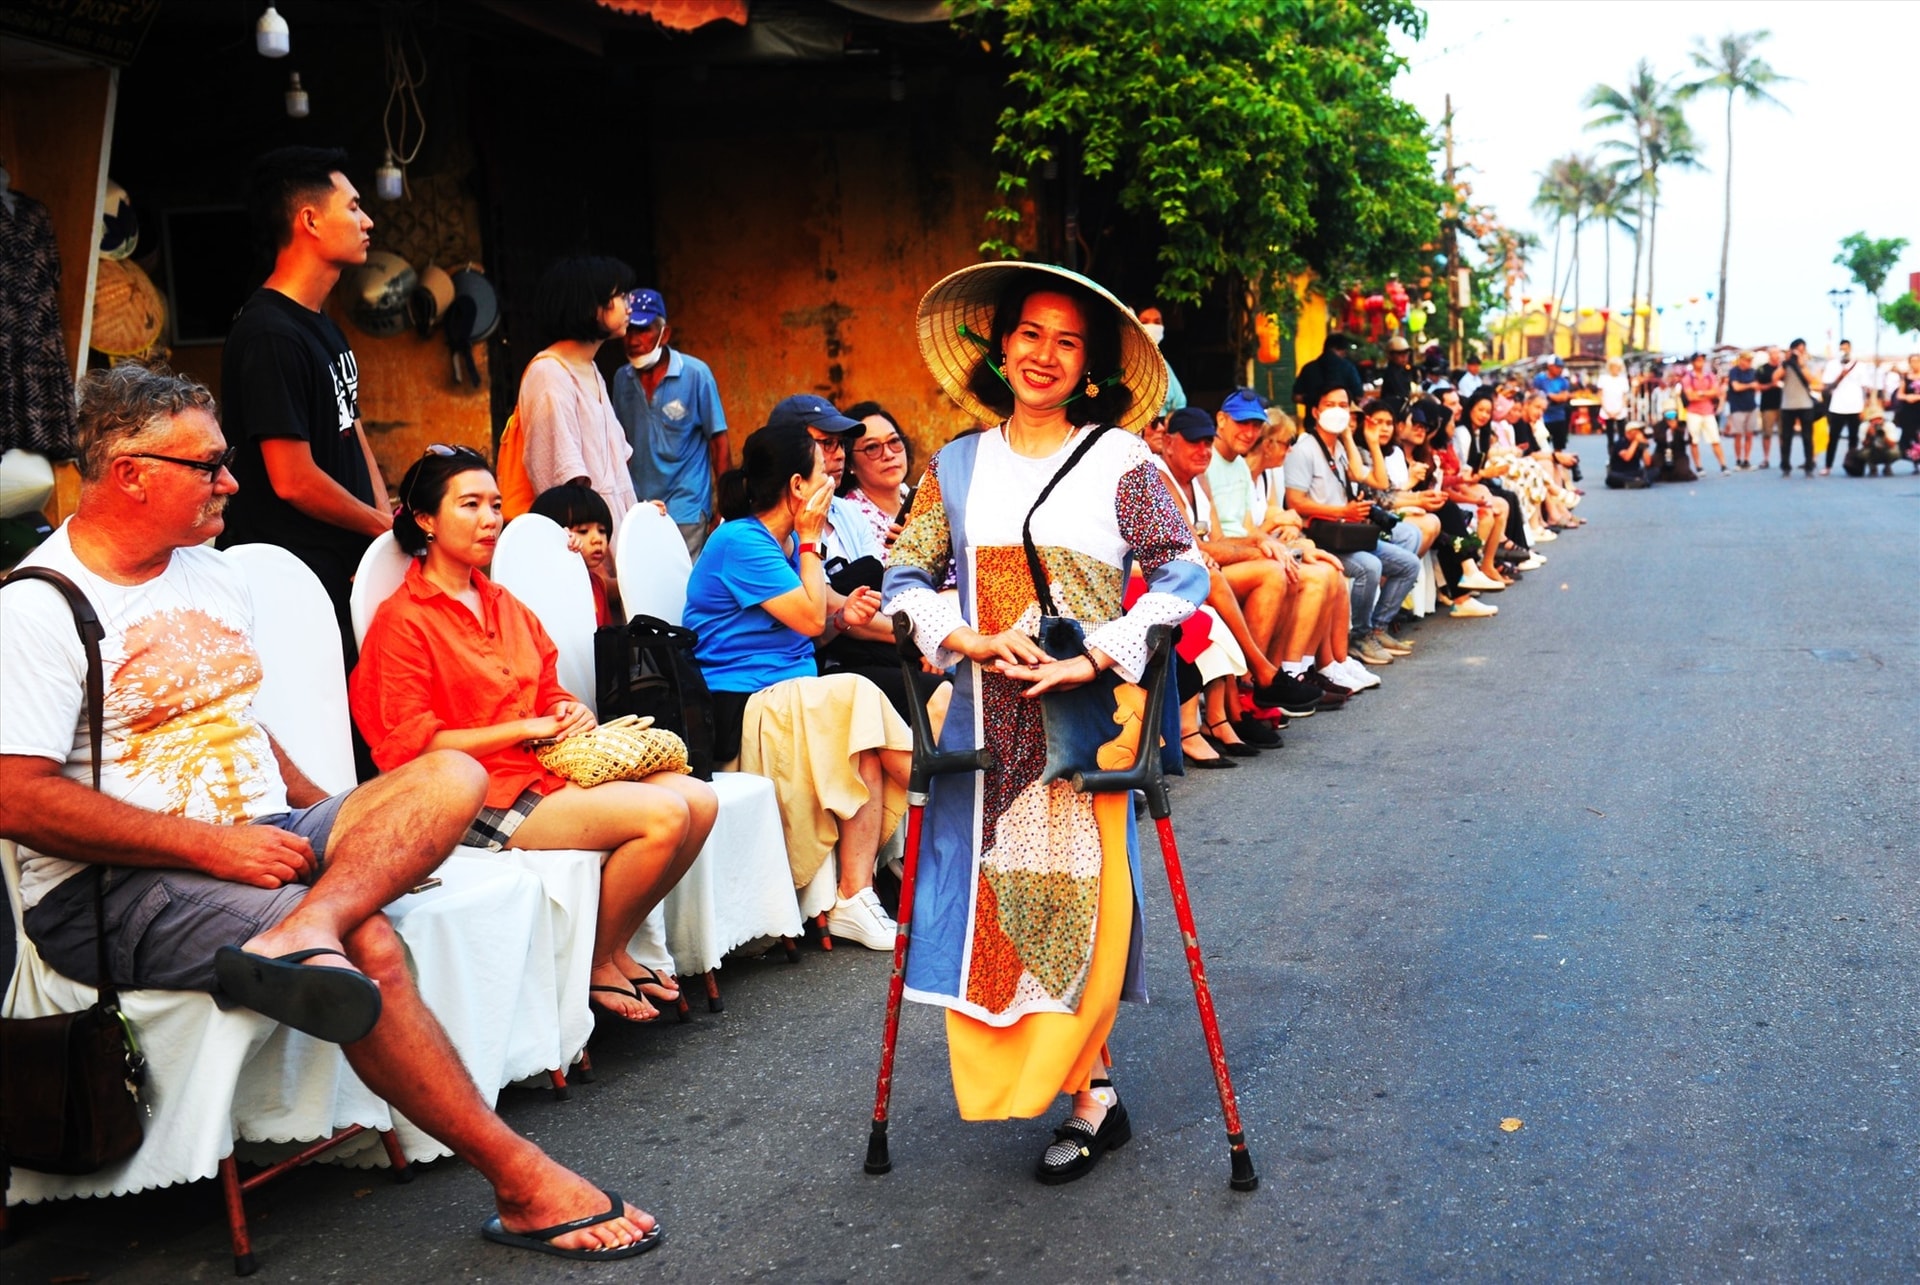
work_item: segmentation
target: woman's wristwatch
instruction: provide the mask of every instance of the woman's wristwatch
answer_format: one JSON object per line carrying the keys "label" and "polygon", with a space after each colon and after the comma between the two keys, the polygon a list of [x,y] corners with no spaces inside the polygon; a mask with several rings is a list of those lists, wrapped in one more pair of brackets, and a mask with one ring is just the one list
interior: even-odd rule
{"label": "woman's wristwatch", "polygon": [[797,556],[803,556],[810,553],[818,557],[822,556],[820,543],[816,541],[803,541],[798,544]]}

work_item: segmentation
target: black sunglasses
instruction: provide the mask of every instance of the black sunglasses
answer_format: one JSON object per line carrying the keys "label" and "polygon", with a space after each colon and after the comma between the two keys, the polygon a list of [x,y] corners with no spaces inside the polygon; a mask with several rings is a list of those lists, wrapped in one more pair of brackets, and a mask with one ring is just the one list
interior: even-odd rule
{"label": "black sunglasses", "polygon": [[238,454],[238,447],[230,447],[214,460],[194,460],[152,453],[134,452],[126,453],[125,458],[147,459],[174,464],[204,473],[210,481],[217,479],[221,471],[229,468]]}
{"label": "black sunglasses", "polygon": [[[462,457],[471,459],[478,468],[490,469],[491,465],[485,456],[474,448],[462,445],[436,444],[426,447],[423,457],[457,458]],[[413,471],[412,486],[402,493],[401,500],[403,507],[416,513],[410,497],[412,492],[418,485],[417,464]]]}

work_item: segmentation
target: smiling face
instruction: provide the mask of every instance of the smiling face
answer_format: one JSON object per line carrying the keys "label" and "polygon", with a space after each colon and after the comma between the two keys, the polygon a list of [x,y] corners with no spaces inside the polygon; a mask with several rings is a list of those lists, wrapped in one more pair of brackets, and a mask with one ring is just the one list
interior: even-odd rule
{"label": "smiling face", "polygon": [[450,479],[438,509],[430,518],[416,514],[416,520],[423,531],[432,538],[429,548],[469,568],[483,568],[492,562],[496,542],[504,524],[500,491],[490,470],[476,468],[461,472]]}
{"label": "smiling face", "polygon": [[1214,444],[1212,439],[1190,440],[1179,434],[1168,434],[1164,457],[1169,467],[1180,481],[1186,482],[1206,471],[1214,454]]}
{"label": "smiling face", "polygon": [[1022,305],[1020,318],[1005,340],[1005,376],[1017,403],[1028,410],[1055,410],[1081,390],[1086,370],[1087,322],[1078,304],[1066,294],[1042,291],[1029,296]]}
{"label": "smiling face", "polygon": [[1235,458],[1249,454],[1258,444],[1268,427],[1264,419],[1257,421],[1242,421],[1233,419],[1222,413],[1217,413],[1215,418],[1216,430],[1219,437],[1233,453]]}
{"label": "smiling face", "polygon": [[895,495],[905,479],[908,467],[905,444],[898,431],[884,416],[871,415],[862,420],[865,430],[855,441],[849,464],[861,489],[871,496],[888,497]]}
{"label": "smiling face", "polygon": [[1493,402],[1489,399],[1480,399],[1471,403],[1468,412],[1468,421],[1471,428],[1475,430],[1483,429],[1491,422],[1493,413]]}

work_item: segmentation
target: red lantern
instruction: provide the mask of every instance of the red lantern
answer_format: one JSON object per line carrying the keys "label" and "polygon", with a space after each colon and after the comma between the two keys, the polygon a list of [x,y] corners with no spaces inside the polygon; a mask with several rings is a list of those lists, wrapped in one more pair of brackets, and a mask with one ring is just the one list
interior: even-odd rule
{"label": "red lantern", "polygon": [[1384,296],[1377,294],[1365,297],[1365,306],[1369,339],[1377,344],[1384,335],[1384,319],[1387,305]]}

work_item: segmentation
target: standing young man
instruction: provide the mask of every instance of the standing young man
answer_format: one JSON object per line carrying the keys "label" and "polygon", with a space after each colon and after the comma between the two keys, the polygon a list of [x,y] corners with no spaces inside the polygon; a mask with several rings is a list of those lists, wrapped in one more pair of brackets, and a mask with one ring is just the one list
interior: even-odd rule
{"label": "standing young man", "polygon": [[1711,447],[1723,476],[1729,471],[1720,437],[1717,413],[1726,388],[1725,383],[1708,368],[1706,355],[1696,352],[1691,359],[1689,370],[1681,378],[1680,385],[1685,404],[1686,423],[1690,442],[1692,464],[1697,473],[1702,467],[1700,448],[1703,442]]}
{"label": "standing young man", "polygon": [[1757,368],[1758,400],[1758,431],[1760,451],[1757,467],[1763,470],[1769,467],[1771,448],[1780,420],[1784,354],[1778,347],[1768,347],[1766,362]]}
{"label": "standing young man", "polygon": [[1849,452],[1857,447],[1861,415],[1865,408],[1867,384],[1859,366],[1852,356],[1850,342],[1844,339],[1839,342],[1839,356],[1827,362],[1821,376],[1825,395],[1829,434],[1822,476],[1830,475],[1841,433],[1846,433]]}
{"label": "standing young man", "polygon": [[347,154],[337,149],[287,147],[263,155],[254,168],[249,206],[254,228],[274,257],[271,274],[244,304],[227,338],[221,368],[225,431],[239,450],[231,469],[240,489],[229,503],[219,546],[269,542],[289,549],[318,576],[334,607],[349,670],[357,656],[348,604],[351,581],[365,548],[392,524],[388,495],[359,417],[357,363],[341,329],[320,310],[344,269],[366,262],[372,225],[344,171]]}
{"label": "standing young man", "polygon": [[1813,428],[1815,401],[1812,390],[1813,380],[1807,369],[1806,340],[1797,338],[1790,344],[1787,356],[1780,366],[1781,394],[1780,441],[1782,477],[1791,477],[1793,446],[1797,434],[1804,443],[1804,472],[1810,477],[1814,470]]}
{"label": "standing young man", "polygon": [[697,558],[713,525],[715,482],[730,465],[726,420],[714,376],[706,363],[670,346],[671,332],[663,296],[655,289],[641,288],[629,292],[625,346],[628,363],[617,371],[611,385],[612,405],[633,449],[628,465],[635,491],[641,501],[662,501],[679,529],[690,555]]}
{"label": "standing young man", "polygon": [[1531,380],[1532,388],[1546,397],[1547,407],[1543,418],[1552,442],[1552,449],[1557,452],[1567,451],[1569,406],[1573,393],[1572,382],[1565,374],[1564,368],[1557,356],[1549,359],[1547,371]]}
{"label": "standing young man", "polygon": [[1728,434],[1733,437],[1737,467],[1742,470],[1750,469],[1753,439],[1759,418],[1758,400],[1761,377],[1754,365],[1753,352],[1742,350],[1727,375]]}

